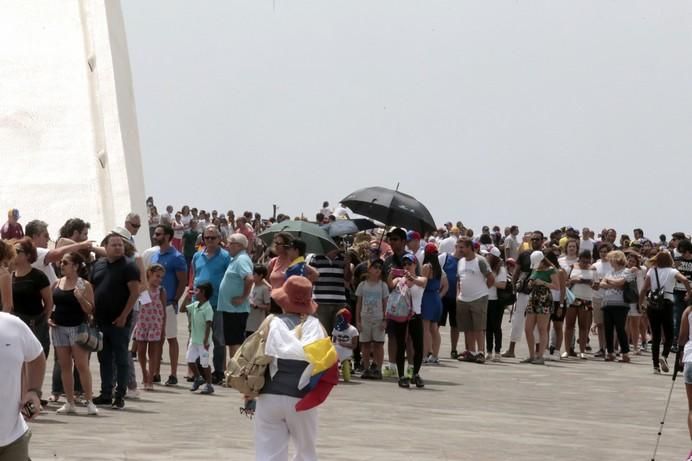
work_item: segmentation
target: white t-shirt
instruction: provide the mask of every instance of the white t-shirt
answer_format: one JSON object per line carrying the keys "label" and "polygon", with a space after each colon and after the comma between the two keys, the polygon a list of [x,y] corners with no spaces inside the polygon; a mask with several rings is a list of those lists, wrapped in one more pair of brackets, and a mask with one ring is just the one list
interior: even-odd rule
{"label": "white t-shirt", "polygon": [[58,278],[52,265],[45,263],[45,258],[50,251],[46,248],[36,248],[37,253],[37,257],[36,261],[31,266],[43,272],[47,277],[51,285],[58,280]]}
{"label": "white t-shirt", "polygon": [[580,254],[581,252],[586,251],[593,252],[593,251],[595,244],[594,240],[590,239],[583,239],[580,241],[579,250]]}
{"label": "white t-shirt", "polygon": [[463,258],[459,260],[457,273],[461,288],[458,298],[460,301],[469,302],[473,301],[488,295],[488,290],[486,278],[490,270],[487,260],[481,256],[476,255],[470,262]]}
{"label": "white t-shirt", "polygon": [[190,214],[186,215],[188,216],[182,215],[181,216],[181,221],[184,227],[185,232],[186,231],[190,229],[190,223],[192,219],[192,215]]}
{"label": "white t-shirt", "polygon": [[412,299],[412,306],[414,314],[421,314],[421,310],[422,300],[424,292],[424,288],[414,284],[410,287],[410,291]]}
{"label": "white t-shirt", "polygon": [[7,446],[21,437],[29,429],[19,411],[21,404],[21,390],[22,367],[25,362],[31,362],[44,352],[40,343],[25,323],[17,317],[4,312],[0,312],[0,363],[0,369],[4,375],[0,382],[0,392],[3,402],[0,406],[0,447]]}
{"label": "white t-shirt", "polygon": [[353,350],[350,348],[342,346],[342,344],[352,345],[352,338],[359,336],[359,332],[353,325],[349,325],[345,331],[338,331],[335,327],[332,332],[332,341],[338,354],[340,362],[347,359],[351,358],[353,354]]}
{"label": "white t-shirt", "polygon": [[[610,263],[602,260],[598,260],[592,265],[595,270],[596,280],[600,281],[608,274],[612,271],[612,267]],[[593,290],[592,299],[602,299],[604,295],[605,289],[601,288],[597,290]]]}
{"label": "white t-shirt", "polygon": [[517,236],[513,236],[511,234],[505,238],[504,243],[504,248],[507,256],[516,260],[519,254],[519,250],[521,243],[517,240]]}
{"label": "white t-shirt", "polygon": [[455,248],[457,241],[457,237],[451,236],[441,240],[438,250],[439,254],[448,253],[455,253]]}
{"label": "white t-shirt", "polygon": [[[577,283],[572,285],[571,289],[576,298],[588,301],[592,300],[594,291],[591,284]],[[575,265],[571,272],[568,271],[569,279],[582,280],[589,280],[593,281],[596,276],[596,271],[590,268],[583,270],[577,265]]]}
{"label": "white t-shirt", "polygon": [[182,222],[178,223],[177,221],[173,221],[172,225],[174,232],[173,239],[182,240],[183,235],[185,230],[184,225]]}
{"label": "white t-shirt", "polygon": [[[501,266],[499,271],[495,278],[495,282],[507,281],[508,275],[507,271],[505,266]],[[497,291],[497,287],[494,285],[488,289],[488,300],[497,300],[498,298]]]}
{"label": "white t-shirt", "polygon": [[[673,292],[676,281],[675,279],[676,275],[680,273],[677,269],[670,267],[657,269],[659,281],[664,292],[664,298],[674,302]],[[652,268],[648,270],[647,276],[650,280],[651,286],[651,292],[659,289],[656,277],[656,271]]]}

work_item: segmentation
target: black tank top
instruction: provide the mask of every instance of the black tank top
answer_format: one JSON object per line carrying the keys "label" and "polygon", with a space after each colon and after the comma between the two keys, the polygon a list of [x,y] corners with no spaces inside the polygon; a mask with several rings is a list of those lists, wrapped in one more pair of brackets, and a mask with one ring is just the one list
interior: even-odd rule
{"label": "black tank top", "polygon": [[63,290],[56,286],[53,292],[54,310],[53,315],[53,319],[56,324],[60,326],[78,326],[86,321],[86,316],[74,294],[74,289],[70,290]]}

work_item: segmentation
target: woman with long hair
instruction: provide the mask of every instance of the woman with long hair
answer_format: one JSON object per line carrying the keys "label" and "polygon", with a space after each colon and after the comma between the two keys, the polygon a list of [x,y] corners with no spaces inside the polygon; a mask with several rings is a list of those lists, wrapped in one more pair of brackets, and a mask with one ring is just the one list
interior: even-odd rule
{"label": "woman with long hair", "polygon": [[88,276],[85,272],[86,266],[84,259],[79,253],[74,252],[64,255],[60,261],[62,276],[54,285],[52,294],[55,306],[50,320],[51,332],[51,339],[55,349],[61,372],[61,378],[67,401],[56,413],[62,414],[77,413],[77,408],[75,402],[75,384],[73,378],[73,364],[79,374],[79,378],[87,404],[87,415],[97,415],[98,411],[92,400],[92,382],[89,366],[89,352],[75,342],[79,332],[80,326],[87,322],[94,309],[94,295],[92,285],[84,279]]}
{"label": "woman with long hair", "polygon": [[[666,251],[660,251],[655,258],[655,266],[649,269],[640,292],[640,302],[644,302],[649,291],[660,291],[664,299],[658,305],[654,305],[649,301],[647,313],[651,328],[652,340],[652,359],[655,374],[669,371],[667,359],[671,349],[673,338],[673,309],[674,299],[673,292],[676,281],[682,283],[687,291],[688,300],[692,295],[692,288],[686,277],[673,267],[673,257]],[[659,358],[661,339],[661,331],[663,331],[664,339],[664,345],[662,354]]]}
{"label": "woman with long hair", "polygon": [[574,302],[567,307],[565,318],[565,340],[566,352],[562,353],[562,358],[572,357],[576,357],[577,355],[572,346],[575,330],[575,326],[578,320],[579,332],[578,336],[579,354],[579,359],[586,359],[586,348],[589,330],[592,320],[592,306],[593,290],[592,286],[596,277],[595,271],[592,267],[591,251],[585,250],[579,254],[578,263],[571,266],[568,272],[568,283],[575,297]]}
{"label": "woman with long hair", "polygon": [[634,276],[626,267],[627,261],[624,253],[618,249],[607,254],[607,259],[613,269],[600,281],[600,287],[604,290],[602,304],[607,354],[604,361],[615,361],[614,334],[616,330],[620,347],[621,357],[620,362],[629,362],[629,341],[625,327],[629,307],[624,298],[624,291],[625,283],[633,280]]}
{"label": "woman with long hair", "polygon": [[29,236],[14,242],[14,249],[16,254],[12,276],[13,313],[26,323],[43,346],[46,358],[50,349],[50,343],[48,319],[53,309],[53,300],[49,281],[46,275],[41,271],[32,267],[37,258],[36,249]]}
{"label": "woman with long hair", "polygon": [[[279,232],[274,236],[271,249],[276,256],[271,259],[268,264],[268,280],[273,289],[277,289],[282,287],[286,280],[286,270],[290,265],[292,261],[288,254],[288,250],[291,246],[293,239],[291,234],[284,232]],[[270,312],[275,314],[281,312],[280,308],[272,298]]]}
{"label": "woman with long hair", "polygon": [[422,299],[421,315],[423,324],[423,332],[424,354],[425,354],[424,363],[433,364],[439,364],[439,355],[441,340],[438,323],[442,313],[442,302],[441,297],[447,290],[447,278],[440,265],[439,260],[438,247],[433,243],[428,243],[424,249],[424,254],[422,274],[427,280]]}
{"label": "woman with long hair", "polygon": [[[533,251],[530,256],[531,267],[532,271],[528,282],[530,290],[528,304],[526,310],[525,333],[530,356],[521,362],[539,365],[544,365],[543,355],[548,344],[548,329],[553,306],[553,298],[550,289],[560,289],[560,277],[555,267],[546,257],[543,251]],[[534,334],[534,327],[538,328],[539,339],[537,349]]]}
{"label": "woman with long hair", "polygon": [[[629,305],[629,310],[627,318],[627,330],[630,342],[633,346],[635,355],[641,355],[641,344],[646,341],[646,335],[642,336],[640,341],[642,309],[637,296],[637,300]],[[632,273],[636,282],[637,294],[643,286],[646,272],[646,268],[640,266],[640,255],[632,250],[626,252],[628,270]]]}
{"label": "woman with long hair", "polygon": [[505,307],[499,300],[497,290],[506,288],[508,276],[507,270],[501,257],[501,251],[496,247],[492,247],[485,256],[495,277],[494,285],[488,289],[488,307],[486,323],[486,351],[489,357],[492,355],[491,360],[498,363],[501,359],[502,333],[502,329],[501,325]]}

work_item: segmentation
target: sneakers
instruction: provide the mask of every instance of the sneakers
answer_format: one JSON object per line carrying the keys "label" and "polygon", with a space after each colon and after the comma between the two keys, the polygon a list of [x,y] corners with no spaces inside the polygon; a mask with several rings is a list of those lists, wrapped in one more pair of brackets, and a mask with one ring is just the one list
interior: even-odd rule
{"label": "sneakers", "polygon": [[125,405],[124,399],[121,397],[117,397],[113,399],[111,406],[112,409],[120,410],[124,409]]}
{"label": "sneakers", "polygon": [[455,360],[457,359],[459,355],[457,351],[456,350],[452,350],[450,354],[450,357]]}
{"label": "sneakers", "polygon": [[377,380],[382,380],[383,378],[382,372],[379,369],[375,369],[370,371],[370,379]]}
{"label": "sneakers", "polygon": [[178,381],[176,376],[170,375],[168,379],[165,384],[165,386],[173,386],[178,384]]}
{"label": "sneakers", "polygon": [[515,354],[514,353],[509,351],[505,351],[505,352],[501,354],[501,357],[506,358],[515,358]]}
{"label": "sneakers", "polygon": [[55,412],[58,414],[76,414],[77,412],[76,405],[72,402],[67,401],[61,408],[60,408]]}
{"label": "sneakers", "polygon": [[385,365],[383,369],[383,373],[384,377],[392,377],[397,376],[396,365],[390,363]]}
{"label": "sneakers", "polygon": [[661,373],[661,370],[658,368],[654,367],[653,372],[653,374],[658,375],[662,374]]}
{"label": "sneakers", "polygon": [[194,392],[198,390],[203,383],[204,385],[205,381],[203,377],[202,379],[201,375],[194,380],[192,385],[190,389],[191,392]]}
{"label": "sneakers", "polygon": [[95,405],[110,405],[112,402],[112,398],[103,395],[99,395],[99,396],[93,399],[92,402]]}
{"label": "sneakers", "polygon": [[605,357],[605,351],[602,349],[599,350],[599,351],[594,354],[594,357],[598,358],[602,358]]}
{"label": "sneakers", "polygon": [[475,355],[475,362],[481,364],[485,363],[486,360],[484,352],[479,352],[479,353]]}
{"label": "sneakers", "polygon": [[99,411],[93,401],[87,401],[87,415],[98,415],[99,413]]}
{"label": "sneakers", "polygon": [[202,391],[200,391],[200,394],[209,395],[214,393],[214,389],[212,385],[207,383]]}
{"label": "sneakers", "polygon": [[138,400],[142,397],[138,389],[131,389],[133,390],[128,390],[124,397],[125,399],[132,400]]}
{"label": "sneakers", "polygon": [[361,375],[361,379],[373,379],[373,370],[372,370],[369,368],[363,371]]}
{"label": "sneakers", "polygon": [[406,377],[410,380],[413,376],[414,373],[413,366],[409,365],[406,372]]}
{"label": "sneakers", "polygon": [[492,358],[492,362],[501,362],[501,355],[499,353],[495,353]]}
{"label": "sneakers", "polygon": [[157,374],[153,376],[153,383],[161,384],[161,376],[158,374]]}
{"label": "sneakers", "polygon": [[544,365],[545,362],[543,358],[541,357],[537,357],[531,361],[531,364],[538,365]]}
{"label": "sneakers", "polygon": [[579,353],[579,359],[583,360],[587,360],[587,358],[585,353]]}
{"label": "sneakers", "polygon": [[409,378],[405,377],[400,377],[398,381],[398,386],[401,388],[410,388],[410,383]]}
{"label": "sneakers", "polygon": [[665,357],[661,357],[660,359],[659,357],[659,363],[661,371],[665,373],[669,372],[669,366]]}
{"label": "sneakers", "polygon": [[535,358],[529,357],[526,358],[520,361],[521,364],[524,364],[533,363],[534,359]]}
{"label": "sneakers", "polygon": [[418,388],[422,388],[425,386],[424,382],[421,377],[417,374],[415,375],[414,375],[412,380],[416,387]]}

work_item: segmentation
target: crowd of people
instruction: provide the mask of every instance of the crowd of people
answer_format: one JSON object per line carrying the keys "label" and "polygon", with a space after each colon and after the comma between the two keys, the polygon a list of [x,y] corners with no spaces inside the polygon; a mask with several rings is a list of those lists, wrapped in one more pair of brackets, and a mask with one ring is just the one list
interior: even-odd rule
{"label": "crowd of people", "polygon": [[[21,226],[19,211],[12,209],[0,231],[0,335],[23,335],[15,362],[25,364],[23,394],[20,375],[2,385],[21,397],[22,416],[0,409],[0,433],[11,434],[0,441],[0,449],[26,450],[30,433],[25,423],[50,402],[59,403],[58,414],[78,413],[80,397],[88,415],[98,415],[100,406],[124,409],[125,399],[155,389],[155,385],[178,386],[180,342],[186,347],[184,370],[191,391],[210,395],[224,381],[227,362],[270,313],[280,317],[282,324],[313,326],[305,317],[312,313],[336,347],[343,377],[380,380],[392,376],[400,388],[424,387],[424,366],[439,365],[441,355],[475,364],[521,357],[521,363],[544,365],[546,360],[587,360],[631,362],[631,355],[649,354],[654,374],[667,373],[682,363],[670,363],[670,355],[680,349],[688,395],[692,395],[692,343],[689,331],[692,270],[692,241],[682,232],[649,240],[641,229],[634,229],[633,238],[606,228],[599,233],[567,227],[545,234],[538,230],[521,234],[517,226],[484,228],[477,234],[459,222],[422,235],[416,230],[378,228],[335,240],[339,246],[325,254],[308,254],[305,242],[288,232],[275,233],[270,244],[257,237],[273,223],[292,218],[281,215],[264,220],[259,213],[221,214],[184,206],[178,212],[170,204],[161,214],[149,197],[146,222],[132,212],[98,244],[88,239],[89,224],[80,218],[67,219],[52,245],[47,223],[36,219]],[[286,417],[293,405],[283,405],[281,412],[270,415],[261,396],[256,407],[263,431],[256,439],[266,449],[267,434],[278,433],[284,425],[293,438],[297,428],[313,432],[314,418],[307,412],[299,417]],[[296,386],[307,363],[280,359],[262,394],[295,400],[306,395]],[[312,220],[320,225],[347,217],[346,210],[331,210],[327,201]],[[41,376],[51,349],[54,353],[50,395],[43,401]],[[101,388],[95,396],[89,367],[91,351],[97,351]],[[148,223],[151,248],[136,248],[134,236]],[[450,351],[441,351],[441,328],[449,323]],[[184,313],[189,333],[179,342],[178,318]],[[163,381],[161,360],[166,351],[171,364]],[[101,347],[89,348],[83,340],[97,334]],[[504,319],[510,319],[510,338],[503,338]],[[523,336],[528,347],[524,355],[516,348]],[[295,435],[307,452],[315,446]],[[134,359],[142,371],[138,382]],[[283,454],[282,443],[271,449]],[[411,311],[401,316],[402,305]],[[692,439],[692,410],[689,422]]]}

